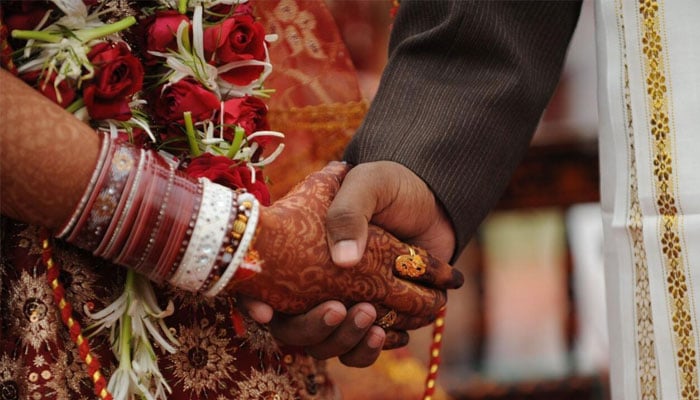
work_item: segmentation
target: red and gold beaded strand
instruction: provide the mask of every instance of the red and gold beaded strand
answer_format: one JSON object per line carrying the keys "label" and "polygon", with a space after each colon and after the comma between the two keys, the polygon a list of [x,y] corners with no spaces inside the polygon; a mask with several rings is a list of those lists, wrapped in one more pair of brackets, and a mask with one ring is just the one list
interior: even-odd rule
{"label": "red and gold beaded strand", "polygon": [[60,265],[54,261],[52,254],[52,249],[48,233],[45,229],[41,229],[40,237],[42,248],[42,260],[46,267],[48,284],[51,286],[54,300],[60,311],[61,319],[66,327],[68,328],[71,339],[76,345],[80,356],[87,366],[88,372],[94,387],[94,392],[101,400],[112,400],[113,398],[107,388],[107,383],[101,371],[101,364],[99,360],[91,351],[89,341],[83,336],[81,327],[78,321],[73,318],[73,309],[70,303],[65,299],[65,289],[58,279],[60,272]]}
{"label": "red and gold beaded strand", "polygon": [[424,391],[423,400],[432,400],[435,392],[437,376],[441,359],[441,351],[444,328],[446,311],[446,307],[444,306],[439,310],[437,318],[434,322],[433,329],[432,341],[430,349],[429,368]]}

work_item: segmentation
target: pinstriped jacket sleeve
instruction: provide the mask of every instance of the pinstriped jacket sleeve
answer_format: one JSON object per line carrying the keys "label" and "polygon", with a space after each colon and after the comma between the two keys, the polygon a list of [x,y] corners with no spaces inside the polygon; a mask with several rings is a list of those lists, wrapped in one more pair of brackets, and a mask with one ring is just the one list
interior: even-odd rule
{"label": "pinstriped jacket sleeve", "polygon": [[457,252],[462,249],[504,189],[512,172],[525,153],[535,128],[559,78],[568,45],[580,13],[580,2],[568,1],[491,1],[403,0],[396,18],[390,42],[389,57],[377,94],[363,123],[346,150],[345,159],[352,164],[381,160],[391,160],[405,165],[425,181],[445,208],[457,234]]}

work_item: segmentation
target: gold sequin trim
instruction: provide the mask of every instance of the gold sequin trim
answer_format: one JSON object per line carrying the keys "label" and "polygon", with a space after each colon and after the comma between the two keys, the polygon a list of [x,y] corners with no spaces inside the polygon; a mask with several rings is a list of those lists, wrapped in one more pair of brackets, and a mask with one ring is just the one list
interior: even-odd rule
{"label": "gold sequin trim", "polygon": [[[282,110],[271,109],[268,114],[270,125],[274,128],[283,131],[295,131],[309,133],[313,133],[318,140],[317,146],[326,154],[341,154],[349,138],[360,125],[368,109],[368,103],[364,101],[355,101],[351,102],[323,104]],[[338,140],[343,136],[347,140]]]}
{"label": "gold sequin trim", "polygon": [[269,115],[272,120],[283,120],[303,124],[304,127],[311,127],[327,129],[331,129],[345,128],[350,126],[354,126],[363,119],[368,107],[367,100],[338,103],[331,103],[299,107],[294,107],[284,110],[279,110],[271,109]]}
{"label": "gold sequin trim", "polygon": [[628,222],[627,228],[633,244],[633,256],[635,279],[635,309],[638,381],[641,399],[646,400],[659,399],[658,374],[658,362],[654,346],[655,338],[648,270],[647,256],[643,238],[644,234],[642,220],[642,211],[639,198],[635,144],[632,113],[630,85],[624,19],[622,9],[622,0],[618,0],[616,9],[618,28],[621,40],[623,77],[624,81],[624,112],[626,119],[626,130],[628,138],[629,164],[629,188],[630,192]]}
{"label": "gold sequin trim", "polygon": [[682,399],[699,399],[694,320],[691,310],[683,249],[681,245],[681,229],[678,216],[678,206],[675,193],[673,169],[673,138],[670,126],[667,71],[662,36],[661,12],[659,10],[660,1],[652,0],[638,0],[644,70],[647,99],[647,114],[649,118],[653,158],[653,173],[655,180],[657,210],[661,216],[660,236],[667,288],[670,299],[671,320],[675,350],[677,373],[680,380]]}

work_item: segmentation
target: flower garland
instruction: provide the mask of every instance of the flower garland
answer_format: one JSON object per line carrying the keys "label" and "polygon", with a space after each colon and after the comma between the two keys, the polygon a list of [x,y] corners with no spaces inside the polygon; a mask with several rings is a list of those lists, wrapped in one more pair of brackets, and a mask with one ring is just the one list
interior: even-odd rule
{"label": "flower garland", "polygon": [[[157,150],[178,169],[195,178],[204,177],[231,188],[247,190],[266,206],[270,204],[270,196],[262,170],[283,151],[283,134],[269,130],[265,100],[273,91],[264,87],[264,81],[271,71],[267,43],[275,40],[254,17],[253,8],[247,0],[163,0],[132,3],[133,7],[123,8],[124,2],[92,0],[14,1],[2,6],[3,30],[6,25],[12,39],[9,46],[3,40],[3,64],[27,83],[92,127],[116,139]],[[96,322],[87,329],[93,334],[109,328],[112,349],[119,363],[105,388],[104,378],[94,380],[95,390],[102,398],[126,399],[136,396],[148,399],[165,399],[172,390],[159,371],[152,341],[173,354],[178,343],[163,320],[174,312],[172,302],[163,311],[158,304],[151,284],[145,277],[128,270],[123,295],[101,311],[84,310]],[[86,364],[99,375],[99,361],[90,353],[88,341],[72,316],[72,308],[63,295],[61,286],[52,284],[52,289],[73,339],[86,355]],[[51,259],[51,249],[47,241],[43,241],[46,270],[56,277],[60,267]]]}

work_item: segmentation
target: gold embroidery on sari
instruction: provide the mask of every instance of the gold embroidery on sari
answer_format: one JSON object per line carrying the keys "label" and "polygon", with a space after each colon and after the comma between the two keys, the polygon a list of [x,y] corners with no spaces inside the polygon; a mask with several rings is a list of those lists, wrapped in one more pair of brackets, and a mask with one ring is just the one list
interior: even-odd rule
{"label": "gold embroidery on sari", "polygon": [[29,381],[27,368],[24,367],[21,362],[6,355],[0,355],[0,393],[2,393],[5,398],[15,398],[19,399],[22,395],[26,394],[36,385]]}
{"label": "gold embroidery on sari", "polygon": [[339,157],[350,137],[359,126],[369,106],[366,101],[354,101],[345,103],[336,103],[302,107],[296,107],[285,110],[270,110],[269,119],[271,126],[287,131],[302,132],[315,136],[314,147],[311,151],[315,154],[335,157]]}
{"label": "gold embroidery on sari", "polygon": [[618,0],[616,9],[618,30],[621,40],[621,50],[624,85],[624,101],[625,129],[628,137],[629,165],[629,211],[627,225],[628,232],[633,244],[633,254],[635,286],[635,308],[638,381],[641,399],[658,399],[658,363],[654,345],[655,339],[650,290],[646,249],[644,243],[644,235],[638,187],[636,153],[631,104],[631,99],[625,28],[622,7],[622,0]]}
{"label": "gold embroidery on sari", "polygon": [[297,398],[292,389],[292,385],[289,376],[270,370],[263,371],[251,370],[250,375],[243,380],[236,382],[239,391],[235,394],[237,399],[244,400],[268,399],[281,400],[295,400]]}
{"label": "gold embroidery on sari", "polygon": [[274,198],[278,198],[309,174],[324,167],[328,161],[341,159],[343,151],[354,132],[359,127],[368,108],[368,103],[364,101],[350,101],[301,107],[292,107],[285,109],[270,109],[268,117],[272,128],[283,132],[293,139],[286,141],[289,151],[285,150],[278,160],[265,169],[272,181],[270,187],[271,192]]}
{"label": "gold embroidery on sari", "polygon": [[32,276],[26,271],[22,271],[18,281],[10,290],[9,300],[12,325],[9,330],[19,339],[25,355],[28,348],[38,352],[41,348],[48,347],[54,341],[57,335],[59,324],[50,291],[45,282],[45,273],[37,276]]}
{"label": "gold embroidery on sari", "polygon": [[177,352],[168,356],[171,363],[170,367],[173,371],[173,384],[182,386],[186,390],[197,396],[205,396],[209,393],[215,393],[223,387],[233,384],[234,380],[233,376],[237,368],[235,362],[237,353],[231,342],[230,333],[216,324],[212,324],[209,320],[205,318],[193,321],[191,326],[179,325],[177,335],[180,345]]}
{"label": "gold embroidery on sari", "polygon": [[241,346],[246,346],[255,354],[259,354],[261,357],[266,359],[275,356],[279,357],[281,353],[280,347],[268,329],[266,325],[259,324],[247,316],[244,316],[244,321],[246,330],[243,337]]}
{"label": "gold embroidery on sari", "polygon": [[660,228],[660,241],[665,269],[666,288],[670,296],[671,324],[674,342],[677,371],[681,387],[681,398],[686,399],[699,399],[694,319],[691,309],[689,287],[681,235],[682,229],[679,222],[679,206],[676,196],[674,184],[676,178],[673,174],[673,152],[674,146],[669,114],[671,107],[668,96],[670,81],[667,77],[666,64],[666,50],[662,45],[662,13],[659,9],[662,2],[651,0],[640,0],[639,7],[642,52],[644,56],[644,71],[647,99],[647,114],[649,118],[653,160],[653,175],[655,179],[656,199],[657,209],[662,218]]}

